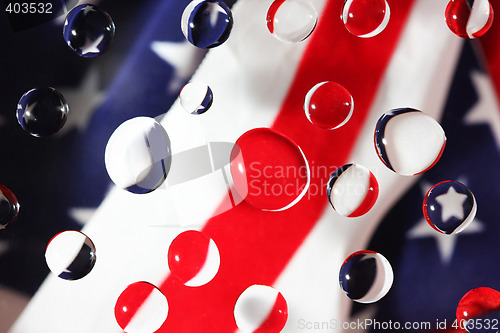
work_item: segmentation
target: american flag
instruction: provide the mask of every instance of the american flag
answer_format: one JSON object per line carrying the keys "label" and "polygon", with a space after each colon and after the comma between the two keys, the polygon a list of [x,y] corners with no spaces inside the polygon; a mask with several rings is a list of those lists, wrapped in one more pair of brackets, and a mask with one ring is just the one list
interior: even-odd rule
{"label": "american flag", "polygon": [[[18,221],[0,232],[0,327],[4,332],[122,332],[114,317],[115,300],[130,283],[145,280],[157,286],[169,301],[168,317],[158,332],[238,332],[232,310],[239,295],[252,284],[269,285],[281,292],[288,305],[288,320],[282,332],[305,332],[378,331],[371,325],[358,325],[347,331],[343,325],[371,319],[383,323],[431,323],[402,331],[432,331],[452,327],[458,302],[466,292],[480,286],[499,289],[500,267],[494,263],[498,249],[496,216],[500,190],[496,188],[500,143],[500,61],[498,55],[499,25],[496,21],[485,36],[471,42],[455,36],[447,27],[443,17],[448,0],[388,0],[391,11],[390,23],[380,35],[368,39],[355,37],[346,30],[340,18],[343,0],[311,0],[319,14],[318,25],[310,37],[301,43],[285,43],[274,38],[267,29],[265,19],[271,0],[238,0],[232,7],[235,25],[227,42],[207,52],[187,43],[180,29],[180,17],[189,0],[150,0],[139,3],[105,0],[98,4],[114,18],[117,29],[115,41],[108,53],[91,60],[76,57],[62,40],[62,21],[56,21],[14,33],[5,14],[0,14],[2,44],[0,89],[2,152],[0,183],[13,191],[22,205]],[[164,188],[139,196],[114,187],[104,166],[104,151],[109,137],[123,121],[139,116],[155,117],[167,129],[174,155],[210,142],[234,142],[250,128],[268,127],[289,137],[301,147],[313,173],[309,191],[295,206],[280,212],[260,211],[243,202],[221,213],[223,196],[195,181]],[[430,170],[418,176],[399,176],[384,166],[377,156],[372,140],[376,123],[382,114],[398,107],[418,108],[441,123],[448,140],[440,161]],[[333,210],[326,197],[326,179],[314,171],[338,167],[348,163],[358,163],[370,169],[378,180],[380,192],[372,211],[358,218],[343,217]],[[394,284],[386,296],[374,304],[362,305],[353,302],[339,289],[338,276],[341,264],[350,253],[367,249],[384,254],[394,269]],[[200,230],[217,244],[220,254],[220,269],[212,281],[200,287],[187,287],[171,276],[167,263],[168,246],[177,235],[188,229]],[[456,235],[441,235],[427,224],[422,213],[422,201],[430,186],[445,180],[456,180],[467,185],[477,198],[477,216],[468,228]],[[33,138],[22,131],[15,118],[16,103],[23,93],[36,86],[52,86],[64,93],[70,108],[69,120],[61,132],[50,138]],[[97,260],[93,271],[78,281],[65,281],[49,273],[44,256],[46,244],[58,232],[70,229],[84,231],[96,245]],[[354,95],[354,113],[346,125],[330,132],[309,124],[302,106],[308,89],[325,80],[340,83]],[[176,97],[184,84],[191,80],[208,83],[215,95],[211,109],[199,117],[184,113]],[[272,146],[262,146],[262,154],[276,155]],[[497,0],[491,0],[492,7],[500,12]]]}

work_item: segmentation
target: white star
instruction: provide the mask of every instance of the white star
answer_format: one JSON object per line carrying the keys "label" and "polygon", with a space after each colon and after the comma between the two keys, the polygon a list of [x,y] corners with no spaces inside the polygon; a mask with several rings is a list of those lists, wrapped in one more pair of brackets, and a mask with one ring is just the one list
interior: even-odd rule
{"label": "white star", "polygon": [[88,208],[74,207],[69,209],[69,216],[71,217],[76,221],[83,226],[84,225],[91,219],[94,214],[96,210],[96,208]]}
{"label": "white star", "polygon": [[104,38],[104,35],[102,35],[98,38],[94,40],[87,38],[86,41],[85,45],[81,48],[82,52],[82,55],[85,55],[89,53],[99,53],[101,52],[98,47]]}
{"label": "white star", "polygon": [[464,214],[463,203],[466,201],[468,196],[465,194],[456,192],[456,190],[452,187],[450,187],[447,192],[436,197],[436,200],[440,205],[442,209],[441,214],[441,218],[444,223],[450,218],[454,216],[459,219],[464,219]]}
{"label": "white star", "polygon": [[96,108],[103,100],[105,96],[104,92],[99,89],[100,81],[98,69],[95,66],[88,70],[78,87],[74,88],[62,88],[58,89],[64,96],[69,106],[69,112],[66,124],[60,131],[62,134],[75,128],[81,131],[85,130]]}
{"label": "white star", "polygon": [[478,95],[478,100],[476,103],[465,116],[465,123],[469,125],[480,124],[488,124],[493,134],[498,149],[500,150],[500,109],[493,85],[489,77],[485,74],[478,71],[472,71],[471,76],[475,89]]}
{"label": "white star", "polygon": [[188,80],[193,74],[198,66],[206,51],[199,49],[186,41],[181,43],[156,41],[153,41],[151,45],[152,51],[159,57],[170,65],[174,67],[175,75],[167,88],[169,93],[175,93],[182,88],[182,84]]}
{"label": "white star", "polygon": [[[416,225],[408,231],[407,236],[408,239],[433,238],[435,239],[440,257],[443,264],[448,264],[452,258],[458,237],[467,234],[475,234],[484,231],[484,223],[475,218],[470,225],[458,234],[450,235],[443,234],[435,230],[428,224],[423,216]],[[420,184],[423,195],[433,186],[425,181]]]}

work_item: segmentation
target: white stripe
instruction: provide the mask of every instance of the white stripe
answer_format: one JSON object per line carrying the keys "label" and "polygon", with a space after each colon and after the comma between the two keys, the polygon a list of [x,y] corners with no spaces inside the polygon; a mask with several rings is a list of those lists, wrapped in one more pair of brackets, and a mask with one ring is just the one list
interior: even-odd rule
{"label": "white stripe", "polygon": [[[187,230],[181,225],[188,225],[200,230],[221,202],[223,192],[216,194],[194,183],[192,191],[168,190],[163,186],[149,194],[137,195],[116,188],[112,189],[93,217],[84,228],[84,232],[93,240],[99,255],[91,275],[70,284],[61,282],[59,278],[48,278],[41,287],[9,333],[39,332],[44,331],[54,333],[70,331],[74,333],[101,332],[122,332],[114,318],[114,305],[121,292],[130,284],[137,281],[146,281],[158,285],[168,274],[166,255],[171,242],[180,232]],[[279,110],[295,74],[296,69],[309,39],[295,44],[281,42],[271,35],[266,26],[266,13],[273,0],[239,0],[233,8],[234,27],[227,42],[209,52],[192,80],[208,83],[214,94],[214,101],[211,109],[201,116],[190,115],[183,110],[178,99],[161,122],[167,131],[171,142],[173,155],[191,148],[204,145],[208,141],[218,141],[235,142],[240,135],[253,128],[271,126]],[[326,0],[313,0],[313,4],[319,14]]]}
{"label": "white stripe", "polygon": [[[338,281],[339,270],[346,257],[354,251],[365,249],[374,231],[385,214],[401,196],[418,178],[399,176],[385,167],[376,155],[373,143],[373,135],[376,123],[381,114],[397,107],[412,107],[422,110],[436,119],[440,118],[463,40],[451,35],[441,20],[447,1],[419,0],[414,7],[381,85],[368,119],[349,162],[358,163],[370,169],[379,182],[380,195],[373,209],[364,216],[354,219],[342,217],[328,205],[320,220],[274,285],[283,295],[288,303],[289,317],[284,330],[288,333],[307,331],[304,326],[309,322],[333,322],[337,323],[348,322],[352,303],[340,289]],[[319,332],[342,332],[340,328],[329,327]]]}
{"label": "white stripe", "polygon": [[467,22],[466,31],[469,37],[473,39],[473,35],[485,27],[491,14],[490,11],[490,5],[489,0],[475,0],[473,4],[469,18]]}

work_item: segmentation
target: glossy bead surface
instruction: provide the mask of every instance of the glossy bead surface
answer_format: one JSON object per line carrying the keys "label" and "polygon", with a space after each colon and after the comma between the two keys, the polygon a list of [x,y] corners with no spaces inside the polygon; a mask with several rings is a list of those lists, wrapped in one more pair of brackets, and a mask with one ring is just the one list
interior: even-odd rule
{"label": "glossy bead surface", "polygon": [[7,227],[17,219],[19,213],[20,205],[16,197],[6,186],[0,185],[0,231]]}
{"label": "glossy bead surface", "polygon": [[446,142],[446,137],[441,125],[432,118],[421,111],[409,108],[393,109],[392,111],[381,116],[377,122],[374,141],[376,150],[380,159],[388,168],[401,175],[415,175],[426,171],[437,163],[444,149]]}
{"label": "glossy bead surface", "polygon": [[423,205],[423,213],[425,218],[429,225],[439,232],[446,234],[455,234],[460,232],[466,228],[473,220],[476,214],[477,206],[475,198],[472,192],[462,183],[454,181],[444,181],[435,185],[429,190],[424,198]]}
{"label": "glossy bead surface", "polygon": [[345,292],[348,297],[357,302],[362,303],[372,303],[377,301],[384,297],[390,289],[394,279],[392,267],[385,257],[378,253],[371,251],[358,251],[347,257],[341,267],[339,274],[339,278],[341,289]]}
{"label": "glossy bead surface", "polygon": [[82,4],[72,9],[68,14],[64,23],[63,34],[64,39],[69,47],[79,56],[87,58],[91,58],[99,55],[105,52],[110,46],[113,40],[115,32],[115,26],[113,21],[108,14],[96,6],[91,4]]}
{"label": "glossy bead surface", "polygon": [[318,15],[313,5],[308,0],[275,0],[268,9],[267,16],[267,26],[269,31],[278,39],[285,42],[290,42],[294,43],[303,41],[312,34],[317,24]]}
{"label": "glossy bead surface", "polygon": [[233,19],[231,11],[227,5],[223,1],[215,0],[194,0],[186,7],[182,15],[181,22],[181,29],[186,39],[195,46],[201,48],[212,48],[220,45],[228,39],[233,26]]}
{"label": "glossy bead surface", "polygon": [[450,30],[457,36],[468,39],[472,39],[480,37],[486,33],[491,27],[493,22],[494,16],[493,8],[488,0],[453,0],[448,3],[445,13],[445,20]]}
{"label": "glossy bead surface", "polygon": [[211,107],[213,100],[213,95],[212,91],[209,86],[200,82],[190,82],[184,86],[180,93],[179,97],[181,105],[186,112],[196,115],[205,113]]}
{"label": "glossy bead surface", "polygon": [[19,123],[24,130],[35,137],[44,137],[52,135],[59,131],[65,123],[69,112],[69,108],[62,94],[54,88],[48,87],[43,87],[30,90],[21,97],[18,103],[16,116]]}
{"label": "glossy bead surface", "polygon": [[47,246],[45,256],[47,264],[50,270],[59,277],[66,280],[76,280],[84,277],[92,271],[96,261],[96,250],[94,244],[91,239],[81,232],[72,230],[68,230],[60,233],[53,237]]}
{"label": "glossy bead surface", "polygon": [[390,8],[386,0],[346,0],[344,3],[341,16],[343,22],[347,30],[355,36],[365,38],[373,37],[381,33],[386,27],[390,18]]}

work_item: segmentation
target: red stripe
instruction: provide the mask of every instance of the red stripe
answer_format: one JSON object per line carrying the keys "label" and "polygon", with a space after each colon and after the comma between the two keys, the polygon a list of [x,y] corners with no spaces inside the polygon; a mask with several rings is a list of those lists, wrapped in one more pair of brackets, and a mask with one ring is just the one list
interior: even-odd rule
{"label": "red stripe", "polygon": [[[497,16],[497,19],[493,21],[493,23],[490,29],[486,34],[479,38],[486,59],[489,72],[494,85],[497,96],[500,96],[500,45],[498,42],[500,39],[500,22]],[[493,9],[494,15],[500,16],[500,2],[496,1],[489,1]]]}
{"label": "red stripe", "polygon": [[[391,6],[391,19],[385,31],[375,38],[363,39],[351,35],[345,28],[339,18],[344,0],[333,0],[328,2],[301,62],[288,94],[272,127],[295,141],[302,148],[312,167],[330,167],[345,164],[350,154],[373,101],[378,87],[414,1],[392,1]],[[221,262],[219,272],[211,282],[199,288],[187,288],[169,276],[160,287],[168,299],[170,308],[169,316],[159,332],[189,333],[194,332],[218,333],[233,332],[237,329],[233,315],[233,309],[238,296],[249,286],[255,284],[272,285],[275,281],[321,216],[327,204],[325,190],[328,179],[312,177],[310,192],[318,195],[305,196],[296,206],[281,212],[268,212],[257,210],[244,203],[225,213],[210,219],[202,231],[214,240],[220,250]],[[326,131],[316,127],[307,120],[303,110],[304,97],[310,88],[321,81],[332,81],[340,83],[351,92],[355,101],[355,109],[351,120],[341,128],[333,131]],[[273,147],[262,146],[271,156],[277,154]]]}

